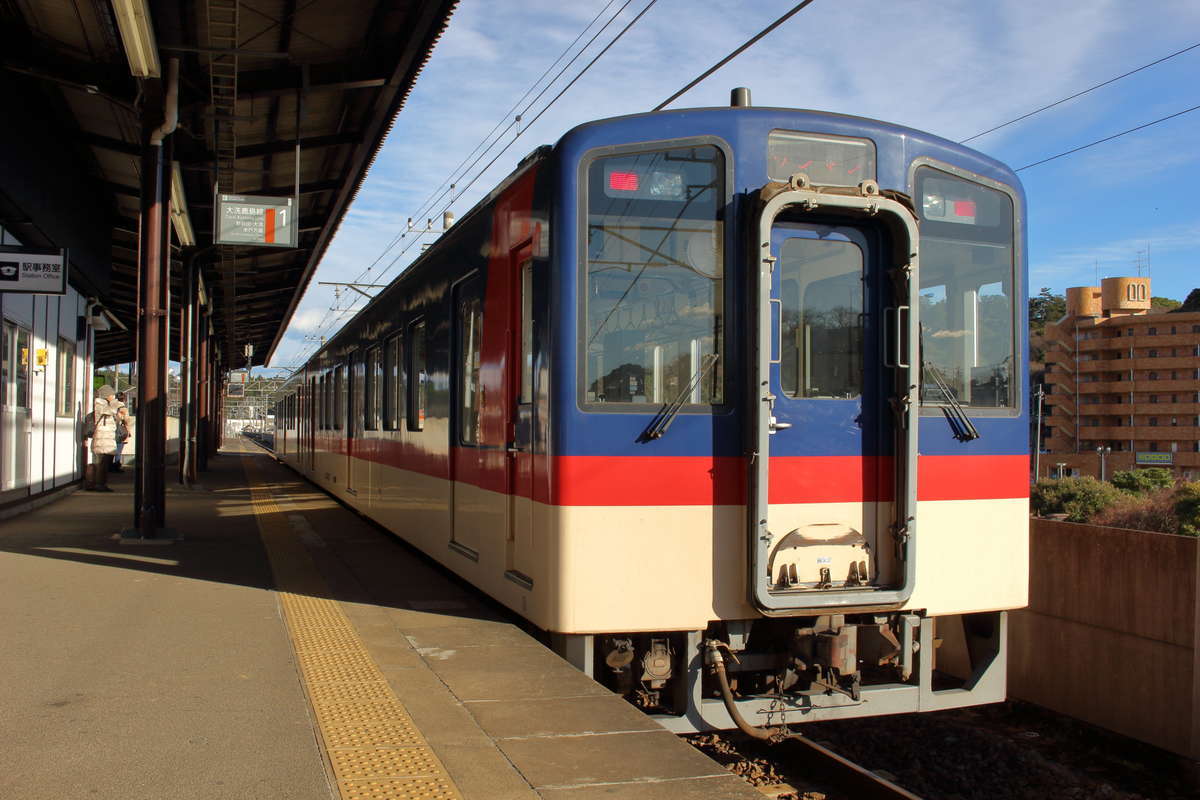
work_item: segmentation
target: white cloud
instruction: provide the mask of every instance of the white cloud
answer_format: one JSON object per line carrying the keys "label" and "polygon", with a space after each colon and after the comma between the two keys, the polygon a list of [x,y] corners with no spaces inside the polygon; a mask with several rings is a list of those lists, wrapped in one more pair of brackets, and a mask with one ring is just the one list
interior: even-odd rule
{"label": "white cloud", "polygon": [[1196,252],[1200,243],[1200,221],[1190,224],[1172,225],[1146,231],[1138,236],[1130,236],[1084,245],[1057,249],[1030,263],[1031,284],[1059,286],[1073,281],[1072,285],[1091,284],[1094,280],[1098,263],[1101,277],[1132,274],[1139,255],[1150,249],[1151,267],[1155,258],[1171,258],[1185,253]]}

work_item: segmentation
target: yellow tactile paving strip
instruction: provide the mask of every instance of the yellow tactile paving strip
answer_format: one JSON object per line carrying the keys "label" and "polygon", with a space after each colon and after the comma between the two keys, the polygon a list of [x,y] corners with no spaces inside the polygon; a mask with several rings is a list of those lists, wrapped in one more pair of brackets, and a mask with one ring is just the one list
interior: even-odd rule
{"label": "yellow tactile paving strip", "polygon": [[327,586],[263,480],[254,458],[241,458],[251,492],[254,512],[269,558],[301,674],[342,800],[461,800],[462,795],[385,680],[336,600],[329,598]]}

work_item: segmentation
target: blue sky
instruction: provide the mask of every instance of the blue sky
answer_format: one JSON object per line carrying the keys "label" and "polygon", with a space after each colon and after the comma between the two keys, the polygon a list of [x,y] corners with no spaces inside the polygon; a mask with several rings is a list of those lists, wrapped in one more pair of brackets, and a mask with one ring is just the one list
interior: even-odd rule
{"label": "blue sky", "polygon": [[[726,105],[732,86],[751,87],[754,105],[809,108],[878,118],[960,140],[1200,41],[1200,3],[1195,0],[1039,0],[907,0],[818,0],[671,107]],[[426,201],[609,0],[462,0],[333,242],[272,361],[272,366],[296,366],[315,345],[311,338],[335,332],[353,313],[330,313],[334,292],[316,281],[353,281],[382,254],[383,258],[359,281],[387,283],[420,251],[411,234],[385,253],[385,248]],[[1021,173],[1028,199],[1029,258],[1032,290],[1090,284],[1099,276],[1136,274],[1138,260],[1149,261],[1155,295],[1181,299],[1200,284],[1200,208],[1187,190],[1200,183],[1200,110]],[[459,217],[538,145],[553,142],[573,126],[591,119],[647,111],[794,5],[794,0],[659,0],[643,18],[495,162],[451,207]],[[1200,104],[1199,48],[970,143],[1015,168]],[[529,113],[527,121],[650,0],[632,0],[623,13]],[[440,216],[445,200],[420,219]],[[456,196],[479,168],[457,183]],[[626,2],[614,0],[602,20]],[[343,296],[339,308],[356,308]]]}

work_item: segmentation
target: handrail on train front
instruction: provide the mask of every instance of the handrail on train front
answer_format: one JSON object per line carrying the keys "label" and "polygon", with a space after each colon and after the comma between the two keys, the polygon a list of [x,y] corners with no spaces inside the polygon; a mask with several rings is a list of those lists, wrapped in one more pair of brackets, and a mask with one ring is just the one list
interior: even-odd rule
{"label": "handrail on train front", "polygon": [[[913,592],[916,577],[915,538],[916,534],[917,450],[919,411],[917,370],[919,347],[919,239],[916,215],[898,196],[884,197],[873,180],[848,189],[812,188],[806,175],[793,175],[787,183],[770,183],[760,192],[759,245],[756,316],[758,321],[750,396],[759,411],[747,415],[751,425],[748,512],[750,600],[767,617],[811,613],[866,611],[903,607]],[[773,594],[766,568],[775,534],[768,529],[769,466],[770,439],[773,423],[770,372],[772,357],[771,279],[776,260],[771,254],[772,229],[779,214],[794,206],[806,212],[844,214],[853,219],[882,221],[892,230],[893,238],[888,271],[894,279],[897,330],[900,323],[899,307],[907,305],[907,358],[901,358],[902,342],[896,341],[896,363],[887,365],[894,370],[893,397],[899,409],[897,447],[903,449],[904,460],[895,459],[896,490],[893,535],[904,567],[903,580],[899,587],[873,590],[819,590]]]}

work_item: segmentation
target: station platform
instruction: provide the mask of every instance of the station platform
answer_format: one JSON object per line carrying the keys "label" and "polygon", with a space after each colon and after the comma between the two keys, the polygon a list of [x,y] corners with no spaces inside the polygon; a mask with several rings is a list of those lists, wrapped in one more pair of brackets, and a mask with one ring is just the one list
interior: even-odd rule
{"label": "station platform", "polygon": [[573,668],[432,562],[309,485],[250,442],[237,439],[212,460],[199,488],[170,487],[166,517],[179,540],[156,546],[131,546],[113,538],[132,519],[131,475],[112,476],[113,494],[80,492],[0,525],[0,742],[0,797],[243,800],[441,798],[584,800],[673,800],[762,798],[757,791]]}

